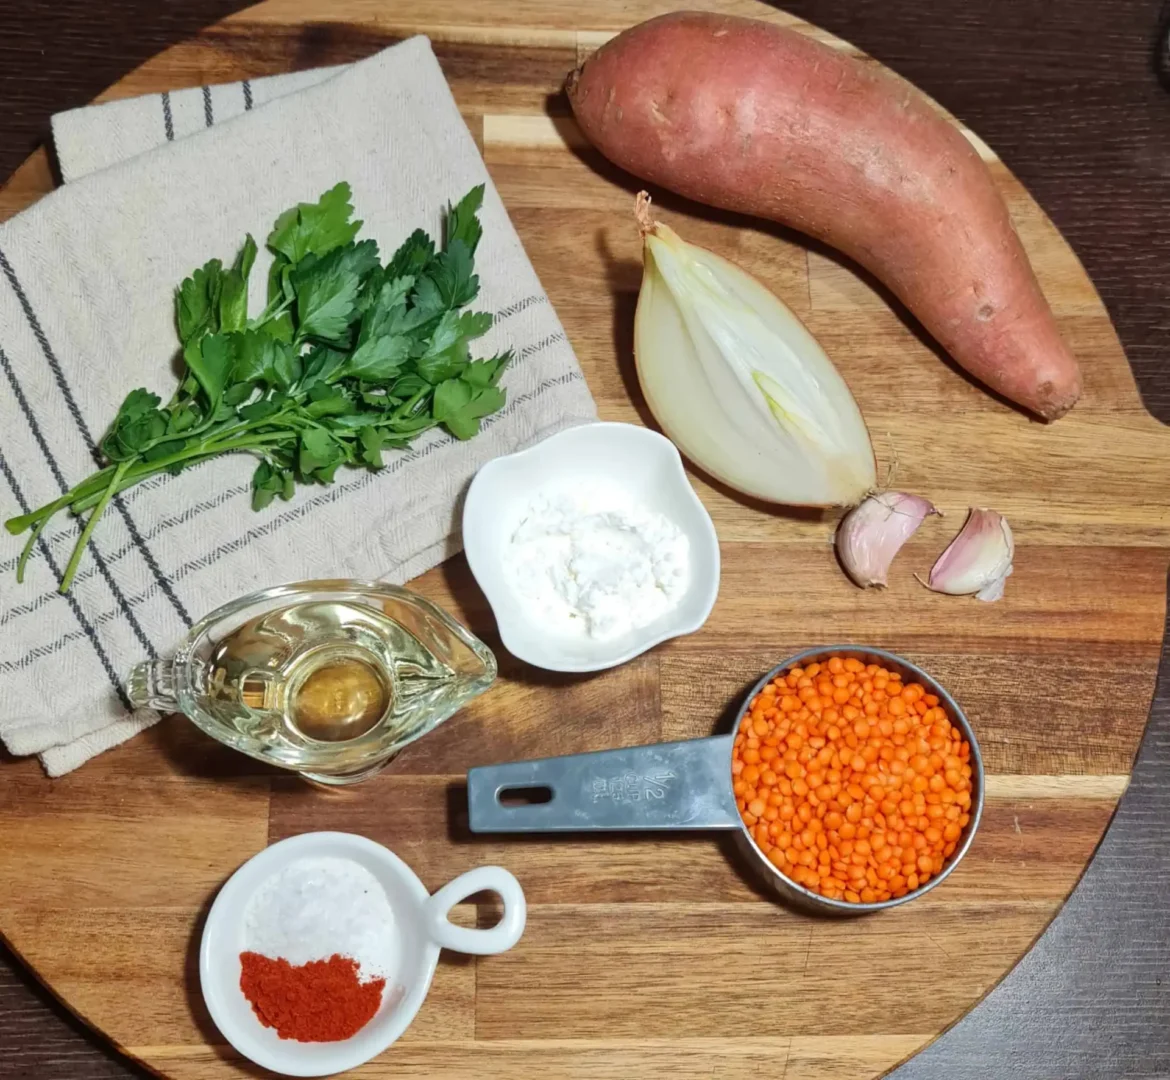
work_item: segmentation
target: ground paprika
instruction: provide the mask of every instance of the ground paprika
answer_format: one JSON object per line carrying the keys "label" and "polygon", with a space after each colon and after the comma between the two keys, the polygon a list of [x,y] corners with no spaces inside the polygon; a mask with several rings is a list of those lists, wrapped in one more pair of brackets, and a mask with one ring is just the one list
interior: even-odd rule
{"label": "ground paprika", "polygon": [[327,960],[315,960],[296,967],[281,957],[274,959],[255,952],[241,952],[240,988],[264,1026],[273,1027],[281,1038],[305,1042],[331,1042],[350,1038],[366,1025],[380,1007],[385,982],[383,977],[361,982],[357,961],[335,954]]}

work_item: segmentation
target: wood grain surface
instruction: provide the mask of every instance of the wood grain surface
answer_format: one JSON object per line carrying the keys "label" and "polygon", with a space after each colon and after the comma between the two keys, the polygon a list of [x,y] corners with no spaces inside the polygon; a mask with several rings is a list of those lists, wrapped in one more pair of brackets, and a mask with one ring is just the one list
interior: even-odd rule
{"label": "wood grain surface", "polygon": [[[873,289],[824,252],[807,252],[797,239],[662,200],[672,224],[751,267],[800,312],[851,381],[884,457],[897,447],[900,485],[927,493],[956,517],[970,501],[999,507],[1014,523],[1021,548],[1007,603],[989,607],[927,596],[908,578],[881,598],[853,592],[827,557],[828,524],[750,507],[695,479],[724,541],[725,575],[719,604],[706,630],[598,679],[540,677],[502,656],[503,685],[361,790],[327,797],[213,747],[175,720],[54,784],[27,763],[4,766],[0,800],[0,877],[16,884],[0,902],[0,929],[59,995],[124,1048],[169,1076],[243,1075],[201,1011],[188,963],[201,912],[221,879],[265,841],[316,828],[352,828],[389,844],[432,886],[480,861],[503,861],[519,874],[534,906],[527,935],[514,953],[475,964],[443,964],[424,1012],[401,1044],[361,1074],[502,1075],[527,1068],[546,1075],[600,1076],[668,1067],[684,1076],[770,1074],[782,1058],[789,1076],[872,1076],[907,1056],[966,1010],[1026,949],[1076,882],[1122,790],[1153,689],[1164,615],[1167,521],[1170,460],[1166,433],[1145,413],[1101,303],[1060,236],[1002,164],[991,163],[1063,327],[1088,368],[1086,402],[1057,426],[1044,429],[990,400],[939,361]],[[523,842],[473,840],[459,822],[458,778],[473,763],[709,733],[746,684],[778,656],[812,642],[847,636],[911,654],[951,687],[973,716],[991,772],[987,821],[966,864],[930,898],[877,919],[845,924],[812,923],[760,900],[721,849],[704,841]],[[553,94],[574,59],[654,5],[595,4],[586,21],[573,4],[529,3],[489,15],[474,4],[331,5],[332,25],[311,24],[311,6],[272,0],[148,64],[116,89],[132,94],[358,57],[415,29],[427,29],[494,177],[572,339],[606,418],[638,419],[627,347],[639,252],[627,220],[630,184],[581,147]],[[492,641],[491,618],[458,559],[416,583]],[[3,195],[9,212],[44,190],[48,171],[34,160]],[[936,528],[906,549],[902,566],[927,566],[950,534]],[[918,957],[923,977],[909,983],[887,977],[908,956]],[[762,1029],[754,1003],[774,1008],[777,1018]]]}

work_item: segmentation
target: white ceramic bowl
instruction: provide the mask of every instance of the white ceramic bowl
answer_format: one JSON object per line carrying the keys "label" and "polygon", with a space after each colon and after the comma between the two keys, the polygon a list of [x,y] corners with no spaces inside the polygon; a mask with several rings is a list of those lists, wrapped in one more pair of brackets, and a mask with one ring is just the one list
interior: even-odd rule
{"label": "white ceramic bowl", "polygon": [[[387,848],[359,835],[336,832],[318,832],[299,835],[272,845],[241,866],[222,888],[208,915],[200,947],[200,982],[205,1003],[218,1029],[239,1053],[272,1072],[299,1077],[327,1076],[358,1067],[386,1049],[405,1031],[422,1005],[434,974],[441,948],[481,955],[498,953],[511,948],[522,934],[526,919],[525,897],[515,877],[501,867],[483,866],[461,875],[431,896],[415,873]],[[254,893],[271,876],[299,858],[348,858],[371,872],[384,887],[394,917],[399,953],[398,971],[387,982],[379,1010],[363,1029],[347,1040],[327,1043],[305,1043],[282,1039],[259,1021],[240,988],[245,912]],[[474,929],[453,925],[446,916],[454,905],[485,889],[501,896],[504,912],[499,924],[489,929]]]}
{"label": "white ceramic bowl", "polygon": [[[678,449],[663,435],[635,425],[605,422],[569,428],[526,450],[492,460],[480,469],[469,488],[463,515],[463,541],[470,568],[492,607],[504,646],[515,656],[539,668],[570,672],[596,671],[622,664],[667,639],[696,631],[707,619],[717,595],[720,571],[719,541],[710,517],[688,481]],[[690,584],[680,603],[671,611],[645,626],[608,641],[555,636],[534,622],[508,582],[503,552],[534,495],[544,487],[608,479],[619,485],[645,509],[667,516],[686,534],[690,545]]]}

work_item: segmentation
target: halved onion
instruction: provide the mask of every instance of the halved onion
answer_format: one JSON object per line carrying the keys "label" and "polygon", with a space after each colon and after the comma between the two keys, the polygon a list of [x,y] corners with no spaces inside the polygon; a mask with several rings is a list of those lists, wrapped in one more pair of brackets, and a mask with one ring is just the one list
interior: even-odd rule
{"label": "halved onion", "polygon": [[765,286],[734,264],[708,250],[682,240],[672,229],[649,218],[649,197],[643,191],[638,198],[637,212],[644,239],[644,271],[635,322],[635,353],[639,379],[651,411],[663,429],[685,455],[717,479],[746,494],[777,503],[820,506],[855,505],[876,487],[875,461],[868,432],[852,394],[826,354],[797,316]]}

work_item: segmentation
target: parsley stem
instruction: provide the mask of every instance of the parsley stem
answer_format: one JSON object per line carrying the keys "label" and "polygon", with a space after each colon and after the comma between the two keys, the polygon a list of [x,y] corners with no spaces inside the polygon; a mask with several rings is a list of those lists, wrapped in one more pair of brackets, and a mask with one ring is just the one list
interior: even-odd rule
{"label": "parsley stem", "polygon": [[418,406],[420,402],[432,392],[433,388],[428,385],[419,391],[406,401],[397,407],[391,414],[392,419],[398,419],[406,416],[410,416]]}
{"label": "parsley stem", "polygon": [[84,551],[88,544],[94,528],[109,502],[122,478],[133,462],[125,461],[118,465],[94,510],[91,514],[74,548],[60,585],[59,590],[62,594],[67,593],[71,585]]}
{"label": "parsley stem", "polygon": [[108,480],[109,475],[114,471],[115,465],[109,465],[93,474],[57,499],[27,514],[9,519],[5,524],[7,531],[14,535],[19,535],[31,526],[46,523],[60,510],[69,506],[82,494],[88,494],[92,491],[96,493]]}
{"label": "parsley stem", "polygon": [[16,574],[18,584],[23,582],[26,564],[39,538],[53,516],[49,513],[35,526],[18,559]]}
{"label": "parsley stem", "polygon": [[[9,519],[4,523],[8,532],[17,536],[31,527],[37,527],[37,533],[26,543],[26,552],[30,553],[45,525],[62,509],[69,508],[75,513],[82,512],[96,504],[111,476],[118,468],[117,464],[111,464],[99,470],[56,499],[26,514]],[[233,439],[257,427],[269,427],[282,422],[282,413],[261,420],[239,424],[217,433],[215,439],[206,441],[195,447],[187,447],[173,455],[150,462],[133,459],[126,463],[131,466],[115,493],[125,489],[142,479],[191,456],[191,450],[202,456],[221,452],[224,446],[216,441],[228,436]],[[270,442],[270,435],[277,435],[282,439],[290,438],[290,432],[264,433],[264,443]],[[241,448],[233,443],[229,449]],[[23,561],[19,569],[23,573]]]}
{"label": "parsley stem", "polygon": [[[196,464],[224,453],[235,451],[265,450],[270,446],[289,441],[290,432],[272,432],[268,433],[251,433],[244,437],[224,442],[213,442],[201,445],[153,462],[133,462],[131,468],[119,481],[115,494],[134,486],[138,483],[181,462],[186,465]],[[97,502],[101,496],[97,493],[92,493],[73,503],[70,507],[74,513],[83,513]]]}
{"label": "parsley stem", "polygon": [[248,329],[258,329],[266,323],[280,317],[285,311],[289,310],[295,301],[294,299],[282,298],[280,303],[275,305],[271,302],[260,315],[248,322]]}
{"label": "parsley stem", "polygon": [[246,450],[255,447],[262,447],[274,442],[287,441],[291,435],[289,431],[260,432],[250,432],[245,434],[242,430],[232,434],[240,436],[223,441],[213,440],[155,461],[141,463],[143,468],[132,476],[132,482],[136,482],[150,475],[166,469],[175,464],[237,450]]}

